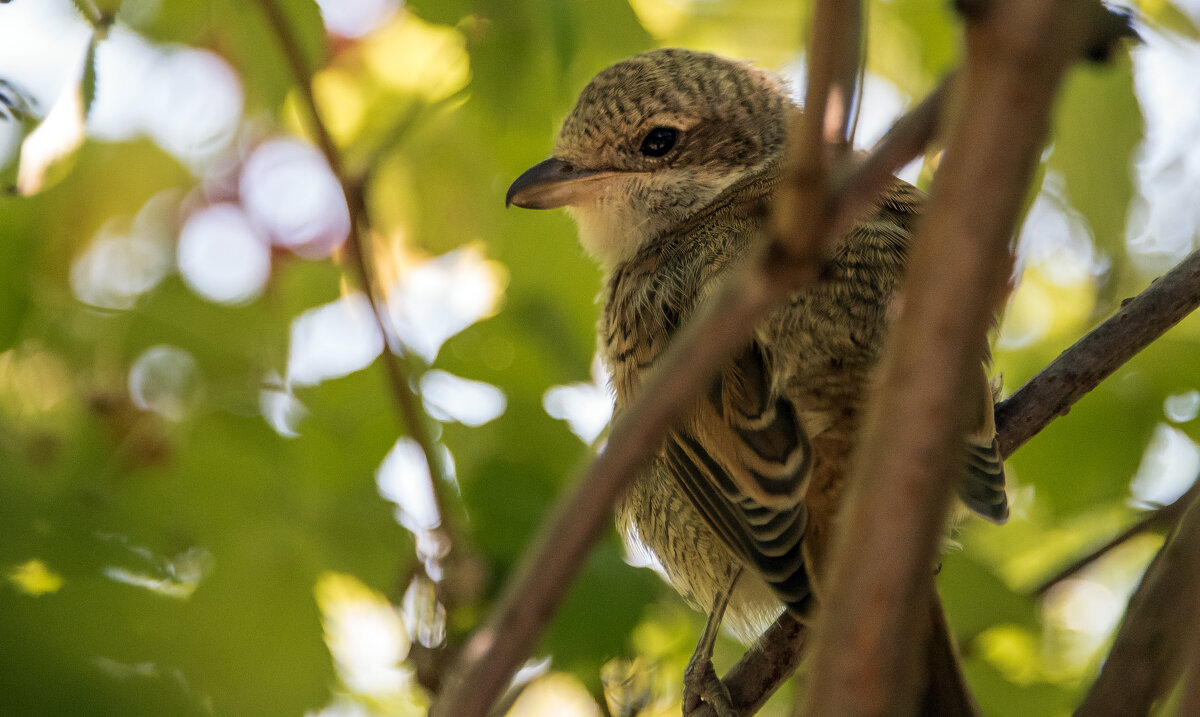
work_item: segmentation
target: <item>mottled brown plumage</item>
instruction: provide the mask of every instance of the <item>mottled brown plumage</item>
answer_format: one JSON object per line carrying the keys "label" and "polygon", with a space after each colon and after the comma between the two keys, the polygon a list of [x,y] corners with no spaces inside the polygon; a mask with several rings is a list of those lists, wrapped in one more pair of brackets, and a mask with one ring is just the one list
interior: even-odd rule
{"label": "mottled brown plumage", "polygon": [[[672,432],[649,468],[636,478],[617,510],[623,531],[655,554],[673,586],[690,602],[707,612],[741,566],[728,609],[733,628],[750,637],[785,606],[804,617],[819,587],[819,575],[872,372],[878,362],[923,194],[898,179],[869,214],[861,218],[836,248],[821,282],[793,296],[754,328],[754,340],[723,368],[710,390]],[[743,63],[685,49],[648,52],[604,70],[586,88],[564,124],[553,157],[520,177],[509,191],[509,203],[538,208],[566,205],[577,221],[584,247],[609,268],[598,334],[619,410],[628,405],[675,332],[759,241],[782,159],[787,116],[797,110],[776,77]],[[981,367],[978,395],[966,398],[980,405],[978,427],[965,437],[971,462],[961,493],[969,506],[995,521],[1007,516],[1002,472],[991,420],[991,394]]]}

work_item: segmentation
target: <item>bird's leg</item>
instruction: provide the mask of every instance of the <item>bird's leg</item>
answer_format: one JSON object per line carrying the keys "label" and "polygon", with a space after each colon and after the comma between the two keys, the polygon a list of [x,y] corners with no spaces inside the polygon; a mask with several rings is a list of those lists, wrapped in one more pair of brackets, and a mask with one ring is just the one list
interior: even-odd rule
{"label": "bird's leg", "polygon": [[741,566],[735,563],[731,566],[726,589],[719,591],[716,595],[702,635],[684,673],[683,715],[691,715],[705,701],[711,706],[719,717],[737,717],[727,688],[716,673],[711,660],[718,632],[729,600],[741,571]]}

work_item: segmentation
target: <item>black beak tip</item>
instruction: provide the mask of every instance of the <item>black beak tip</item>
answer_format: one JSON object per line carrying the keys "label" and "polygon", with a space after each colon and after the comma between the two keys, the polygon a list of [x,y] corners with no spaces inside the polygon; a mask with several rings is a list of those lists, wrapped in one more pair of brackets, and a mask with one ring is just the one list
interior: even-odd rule
{"label": "black beak tip", "polygon": [[523,208],[538,208],[536,201],[531,202],[532,197],[526,195],[525,199],[521,200],[521,195],[529,190],[567,178],[566,174],[572,170],[571,166],[566,164],[559,160],[550,158],[535,165],[524,172],[514,180],[506,192],[505,201],[506,208],[514,205]]}

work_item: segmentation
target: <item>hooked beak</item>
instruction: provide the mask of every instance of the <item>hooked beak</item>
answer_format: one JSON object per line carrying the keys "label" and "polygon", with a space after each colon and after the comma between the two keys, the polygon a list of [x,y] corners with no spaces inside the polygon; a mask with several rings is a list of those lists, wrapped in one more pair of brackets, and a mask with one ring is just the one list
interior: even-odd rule
{"label": "hooked beak", "polygon": [[613,171],[584,169],[555,158],[550,158],[535,165],[519,176],[510,187],[506,195],[506,207],[514,205],[530,209],[550,209],[579,203],[592,197],[603,188],[604,181],[618,174]]}

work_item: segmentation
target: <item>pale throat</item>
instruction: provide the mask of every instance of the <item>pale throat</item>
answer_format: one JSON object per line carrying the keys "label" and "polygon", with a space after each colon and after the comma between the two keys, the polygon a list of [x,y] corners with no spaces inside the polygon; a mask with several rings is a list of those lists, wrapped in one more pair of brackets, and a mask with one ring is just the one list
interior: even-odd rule
{"label": "pale throat", "polygon": [[633,257],[641,246],[655,233],[648,225],[655,224],[648,215],[636,211],[627,204],[594,200],[578,205],[566,207],[568,213],[577,224],[579,242],[587,254],[606,267],[612,267]]}
{"label": "pale throat", "polygon": [[693,200],[685,203],[672,203],[673,209],[659,208],[647,202],[632,201],[631,197],[639,193],[629,191],[630,187],[615,183],[586,201],[566,207],[568,213],[577,224],[579,241],[585,252],[606,267],[612,267],[630,259],[649,241],[685,221],[708,206],[728,187],[738,180],[739,174],[724,172],[717,174],[690,172],[688,177],[676,177],[671,193],[686,193]]}

